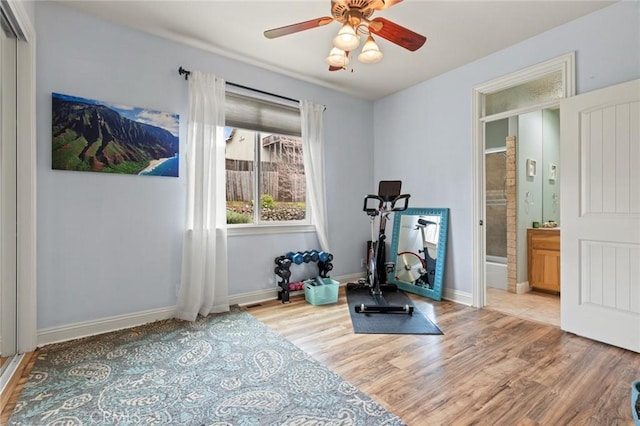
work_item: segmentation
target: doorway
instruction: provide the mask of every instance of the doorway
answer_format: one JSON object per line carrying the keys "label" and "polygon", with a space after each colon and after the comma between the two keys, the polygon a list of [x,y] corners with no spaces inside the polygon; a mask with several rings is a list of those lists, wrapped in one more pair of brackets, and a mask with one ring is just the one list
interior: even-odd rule
{"label": "doorway", "polygon": [[[474,230],[473,255],[473,306],[481,308],[487,306],[488,294],[494,292],[487,284],[487,275],[490,279],[494,271],[487,268],[488,260],[498,263],[495,258],[487,258],[487,240],[494,237],[487,235],[488,227],[492,227],[490,214],[495,210],[509,211],[509,209],[496,205],[507,202],[505,198],[497,199],[495,186],[488,195],[486,189],[487,169],[492,166],[485,164],[487,154],[499,159],[500,148],[486,144],[487,126],[489,131],[501,121],[502,128],[508,128],[508,135],[518,135],[517,128],[515,133],[509,127],[517,124],[517,117],[526,114],[547,109],[558,109],[560,100],[575,95],[574,76],[575,54],[571,53],[563,56],[496,79],[474,88],[473,108],[474,122],[473,132],[474,176],[474,221],[477,225]],[[507,242],[507,252],[511,251],[516,258],[518,267],[512,272],[508,272],[507,291],[502,290],[507,297],[520,296],[528,290],[527,274],[526,239],[526,226],[517,228],[516,239],[525,244],[515,245]],[[509,215],[514,216],[506,221],[515,223],[518,210],[522,211],[536,203],[536,196],[530,192],[524,191],[514,200],[517,204]],[[542,195],[538,195],[537,203],[541,205]],[[526,168],[520,165],[521,172]],[[513,288],[509,291],[510,282]],[[506,153],[506,146],[502,151]],[[506,162],[506,154],[503,157]]]}
{"label": "doorway", "polygon": [[[485,142],[485,235],[487,308],[556,326],[560,326],[560,301],[558,293],[544,292],[535,284],[529,282],[527,234],[533,223],[543,224],[559,223],[559,190],[560,178],[558,172],[560,141],[559,109],[555,108],[545,108],[486,122],[484,138]],[[535,161],[537,172],[533,173],[526,169],[527,163]]]}

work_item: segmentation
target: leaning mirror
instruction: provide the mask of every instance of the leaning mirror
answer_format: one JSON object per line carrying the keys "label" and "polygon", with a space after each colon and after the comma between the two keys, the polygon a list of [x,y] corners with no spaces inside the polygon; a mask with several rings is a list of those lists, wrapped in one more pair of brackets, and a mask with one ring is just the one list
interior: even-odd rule
{"label": "leaning mirror", "polygon": [[393,231],[390,261],[395,263],[395,267],[390,269],[388,281],[396,284],[399,289],[417,294],[441,301],[446,249],[449,208],[409,208],[404,211],[395,213]]}

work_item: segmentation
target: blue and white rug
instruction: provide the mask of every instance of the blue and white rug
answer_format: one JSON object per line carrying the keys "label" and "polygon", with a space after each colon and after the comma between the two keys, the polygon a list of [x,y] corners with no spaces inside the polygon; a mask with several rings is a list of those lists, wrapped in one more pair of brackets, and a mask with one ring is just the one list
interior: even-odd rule
{"label": "blue and white rug", "polygon": [[208,316],[193,323],[174,320],[161,321],[143,326],[44,347],[41,351],[10,420],[10,425],[235,425],[242,426],[265,425],[404,425],[402,421],[352,385],[244,311],[235,310],[228,313]]}

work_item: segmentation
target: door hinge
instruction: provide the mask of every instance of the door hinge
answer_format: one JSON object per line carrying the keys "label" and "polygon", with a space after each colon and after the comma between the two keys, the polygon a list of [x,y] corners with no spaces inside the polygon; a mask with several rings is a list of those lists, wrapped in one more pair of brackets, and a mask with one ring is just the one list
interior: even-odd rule
{"label": "door hinge", "polygon": [[480,220],[479,223],[480,226],[483,226],[483,220]]}

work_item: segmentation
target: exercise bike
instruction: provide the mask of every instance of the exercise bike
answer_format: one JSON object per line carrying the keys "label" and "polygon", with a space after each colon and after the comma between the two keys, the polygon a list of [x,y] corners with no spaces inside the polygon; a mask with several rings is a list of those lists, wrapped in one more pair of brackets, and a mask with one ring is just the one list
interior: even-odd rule
{"label": "exercise bike", "polygon": [[[433,289],[435,281],[436,263],[436,257],[431,255],[437,251],[437,238],[439,227],[439,223],[430,220],[424,217],[419,217],[414,229],[420,231],[422,249],[418,249],[416,253],[412,251],[405,251],[398,253],[397,265],[399,265],[396,278],[413,284],[417,286]],[[421,258],[420,254],[424,255]]]}
{"label": "exercise bike", "polygon": [[[366,278],[362,279],[357,283],[347,283],[347,290],[368,290],[372,299],[373,303],[356,305],[354,309],[356,313],[406,313],[411,315],[415,307],[408,305],[390,305],[384,298],[384,291],[393,292],[397,291],[395,284],[381,284],[380,262],[384,262],[384,247],[386,236],[386,223],[392,213],[407,210],[410,194],[400,194],[402,181],[380,181],[377,195],[366,195],[363,210],[370,218],[372,237],[368,252]],[[391,263],[384,263],[385,272],[393,271],[395,264]],[[378,232],[376,236],[376,222],[378,226]]]}

